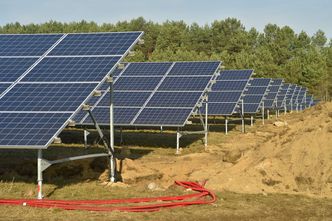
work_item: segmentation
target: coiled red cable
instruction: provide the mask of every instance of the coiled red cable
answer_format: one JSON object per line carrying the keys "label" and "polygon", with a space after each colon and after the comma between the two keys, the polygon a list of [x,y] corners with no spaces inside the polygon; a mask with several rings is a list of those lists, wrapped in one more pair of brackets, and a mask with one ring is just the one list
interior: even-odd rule
{"label": "coiled red cable", "polygon": [[[0,205],[17,205],[44,208],[58,208],[68,210],[75,210],[98,211],[111,211],[118,210],[116,211],[137,212],[151,212],[158,211],[162,208],[170,208],[187,206],[191,205],[210,204],[216,202],[216,195],[211,191],[204,188],[204,183],[203,185],[193,182],[175,181],[175,185],[176,184],[185,188],[190,189],[197,192],[197,193],[178,196],[153,197],[149,198],[136,198],[124,199],[102,200],[50,200],[42,199],[44,200],[30,199],[8,199],[0,200]],[[145,205],[139,205],[113,206],[119,204],[132,204],[143,203]],[[159,202],[152,204],[146,204],[152,202]],[[206,199],[208,197],[211,199]]]}

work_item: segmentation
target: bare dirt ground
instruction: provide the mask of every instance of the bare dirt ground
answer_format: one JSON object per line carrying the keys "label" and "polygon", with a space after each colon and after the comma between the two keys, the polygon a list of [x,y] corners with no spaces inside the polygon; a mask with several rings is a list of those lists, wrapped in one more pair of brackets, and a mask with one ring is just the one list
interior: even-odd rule
{"label": "bare dirt ground", "polygon": [[[112,184],[106,182],[107,172],[105,159],[85,160],[53,166],[44,172],[45,188],[45,197],[53,199],[103,199],[182,194],[182,189],[172,188],[174,180],[207,181],[206,187],[215,191],[219,199],[214,205],[200,206],[167,210],[155,213],[132,214],[126,213],[94,213],[75,211],[49,210],[15,207],[0,207],[0,220],[75,220],[79,219],[90,220],[105,220],[109,219],[122,220],[252,220],[332,220],[332,103],[324,103],[299,113],[290,113],[282,115],[277,121],[274,117],[266,121],[264,126],[260,120],[252,127],[247,126],[247,134],[241,134],[237,125],[227,136],[223,133],[220,125],[210,125],[209,148],[206,152],[199,136],[184,136],[181,143],[183,148],[181,155],[174,155],[175,133],[144,132],[128,130],[124,135],[125,143],[118,151],[119,160],[118,165],[123,182]],[[36,193],[35,188],[36,173],[35,152],[27,151],[2,151],[0,157],[0,198],[34,198]],[[44,153],[46,158],[53,159],[61,156],[100,152],[100,148],[82,149],[81,138],[77,138],[81,132],[70,131],[63,135],[63,140],[73,142],[73,144],[52,147]],[[146,188],[153,182],[154,189]]]}
{"label": "bare dirt ground", "polygon": [[227,136],[211,131],[209,150],[205,153],[189,153],[172,157],[163,155],[156,157],[151,154],[135,160],[125,159],[123,163],[123,169],[122,176],[125,183],[132,183],[154,175],[160,187],[166,188],[176,180],[207,180],[207,187],[219,191],[226,190],[241,193],[300,193],[306,195],[332,197],[332,103],[326,103],[300,113],[293,113],[282,116],[277,120],[271,119],[264,126],[259,122],[245,134],[232,133]]}

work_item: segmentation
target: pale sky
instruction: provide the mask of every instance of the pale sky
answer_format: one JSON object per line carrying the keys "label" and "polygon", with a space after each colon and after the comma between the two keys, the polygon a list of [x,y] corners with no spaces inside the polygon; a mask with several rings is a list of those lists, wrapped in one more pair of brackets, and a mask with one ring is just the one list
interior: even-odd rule
{"label": "pale sky", "polygon": [[100,23],[114,22],[128,20],[142,16],[146,19],[158,22],[162,22],[168,20],[183,20],[189,24],[196,22],[201,25],[208,24],[217,19],[224,19],[228,17],[233,17],[241,20],[247,29],[254,27],[261,31],[267,23],[273,23],[281,26],[288,25],[297,32],[303,30],[311,35],[319,29],[322,29],[326,34],[328,38],[332,38],[332,0],[163,0],[165,1],[157,0],[0,0],[0,25],[17,21],[23,24],[36,23],[42,23],[51,20],[66,22],[85,20]]}

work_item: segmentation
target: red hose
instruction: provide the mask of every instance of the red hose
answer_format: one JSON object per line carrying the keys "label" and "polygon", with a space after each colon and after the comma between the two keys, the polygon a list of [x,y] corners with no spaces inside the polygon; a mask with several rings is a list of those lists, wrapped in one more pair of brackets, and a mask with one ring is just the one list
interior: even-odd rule
{"label": "red hose", "polygon": [[[208,204],[214,203],[216,200],[216,196],[213,192],[208,190],[204,188],[204,184],[202,185],[194,182],[176,181],[174,183],[187,189],[191,189],[197,192],[197,193],[178,196],[153,197],[149,198],[136,198],[124,199],[102,200],[52,200],[22,199],[8,199],[0,200],[0,205],[20,205],[33,207],[46,208],[58,208],[68,210],[75,210],[98,211],[111,211],[118,210],[116,211],[137,212],[151,212],[158,211],[162,208],[170,208],[193,205]],[[116,204],[132,204],[135,203],[145,203],[144,205],[120,206],[110,206]],[[153,204],[145,204],[152,202],[157,202],[158,201],[163,201]],[[206,197],[210,197],[210,199],[206,199]]]}

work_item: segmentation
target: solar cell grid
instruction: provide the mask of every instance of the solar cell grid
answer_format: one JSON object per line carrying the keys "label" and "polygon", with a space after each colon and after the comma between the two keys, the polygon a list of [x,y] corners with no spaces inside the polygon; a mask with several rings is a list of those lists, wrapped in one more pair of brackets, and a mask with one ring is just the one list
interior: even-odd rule
{"label": "solar cell grid", "polygon": [[273,108],[274,102],[274,100],[266,100],[265,98],[264,103],[264,107],[265,109],[269,108]]}
{"label": "solar cell grid", "polygon": [[159,87],[158,90],[169,91],[204,91],[208,84],[211,80],[211,77],[196,77],[192,78],[184,77],[166,77],[162,83]]}
{"label": "solar cell grid", "polygon": [[[218,102],[222,101],[224,103],[228,102],[237,103],[239,101],[239,97],[241,97],[242,93],[243,92],[225,92],[219,93],[221,92],[214,92],[214,91],[209,93],[209,103],[212,102]],[[222,103],[221,105],[223,105]]]}
{"label": "solar cell grid", "polygon": [[256,103],[260,104],[263,98],[263,95],[246,95],[243,97],[243,101],[246,105],[246,103]]}
{"label": "solar cell grid", "polygon": [[202,92],[156,92],[151,98],[148,102],[147,107],[191,107],[195,106],[197,102],[201,96]]}
{"label": "solar cell grid", "polygon": [[205,75],[210,76],[212,72],[213,74],[219,66],[219,63],[215,62],[176,62],[171,70],[168,75],[168,76],[179,75]]}
{"label": "solar cell grid", "polygon": [[220,76],[218,76],[217,80],[249,80],[249,79],[253,73],[253,70],[225,70],[220,73]]}
{"label": "solar cell grid", "polygon": [[91,81],[100,82],[108,73],[121,58],[122,57],[46,57],[31,71],[22,79],[22,81],[33,82],[74,82]]}
{"label": "solar cell grid", "polygon": [[75,111],[94,89],[98,84],[47,84],[18,84],[12,88],[9,92],[0,99],[0,111]]}
{"label": "solar cell grid", "polygon": [[[221,104],[222,103],[217,103],[209,102],[208,105],[208,111],[209,115],[226,115],[224,116],[232,115],[237,105],[237,102],[231,103],[227,103],[225,102]],[[201,109],[204,110],[205,110],[205,104],[204,104]],[[205,113],[205,111],[201,111],[204,113]]]}
{"label": "solar cell grid", "polygon": [[64,35],[61,34],[33,34],[35,35],[27,34],[9,34],[1,35],[0,33],[0,56],[37,56],[37,57],[42,55],[53,45]]}
{"label": "solar cell grid", "polygon": [[233,81],[222,81],[218,80],[212,87],[212,91],[241,91],[241,93],[246,86],[248,82],[247,80]]}
{"label": "solar cell grid", "polygon": [[284,80],[282,79],[272,79],[272,82],[271,80],[270,85],[277,85],[278,86],[282,84]]}
{"label": "solar cell grid", "polygon": [[266,93],[267,88],[265,87],[255,87],[251,86],[247,88],[245,92],[246,95],[257,94],[262,94],[262,95]]}
{"label": "solar cell grid", "polygon": [[269,78],[253,78],[250,82],[250,86],[253,87],[265,87],[269,86],[271,79]]}
{"label": "solar cell grid", "polygon": [[30,67],[39,59],[37,58],[1,58],[0,56],[0,82],[13,82],[15,81]]}
{"label": "solar cell grid", "polygon": [[257,113],[257,112],[260,107],[260,103],[244,103],[244,113],[250,114],[254,114]]}
{"label": "solar cell grid", "polygon": [[147,91],[152,91],[156,88],[160,81],[161,81],[162,77],[121,77],[115,82],[114,86],[114,90],[123,90],[127,91],[128,90]]}
{"label": "solar cell grid", "polygon": [[53,137],[54,135],[64,123],[67,121],[71,114],[69,113],[14,113],[16,112],[6,113],[0,112],[0,122],[1,144],[2,147],[9,146],[15,146],[25,148],[30,146],[30,148],[33,147],[43,146],[50,141],[50,137]]}
{"label": "solar cell grid", "polygon": [[[114,120],[114,124],[119,125],[129,125],[140,109],[141,108],[127,108],[129,107],[123,108],[119,107],[115,107],[114,110],[114,116],[115,116]],[[96,107],[93,111],[93,115],[96,119],[96,121],[102,123],[100,124],[104,124],[104,122],[109,122],[109,107]],[[85,124],[92,124],[92,119],[88,116],[85,120]]]}
{"label": "solar cell grid", "polygon": [[53,56],[57,56],[59,55],[63,56],[88,55],[119,55],[121,56],[126,53],[129,48],[136,42],[138,38],[142,33],[140,32],[115,32],[113,33],[101,33],[79,34],[69,34],[64,38],[57,47],[52,50],[49,55]]}
{"label": "solar cell grid", "polygon": [[180,122],[185,122],[190,115],[192,111],[192,108],[185,109],[165,108],[144,108],[143,110],[135,121],[135,125],[166,125],[164,126],[171,125],[175,125],[179,123]]}
{"label": "solar cell grid", "polygon": [[148,62],[150,63],[131,63],[123,74],[123,76],[143,76],[147,75],[152,76],[163,76],[168,70],[171,67],[172,63],[170,62],[158,63],[154,63]]}
{"label": "solar cell grid", "polygon": [[[145,102],[149,96],[150,96],[151,92],[143,92],[137,93],[139,92],[134,92],[114,91],[113,97],[114,101],[114,106],[125,106],[129,107],[132,106],[141,107]],[[98,106],[103,106],[108,107],[110,102],[110,100],[109,93],[106,93],[103,98],[102,98],[98,104]]]}

